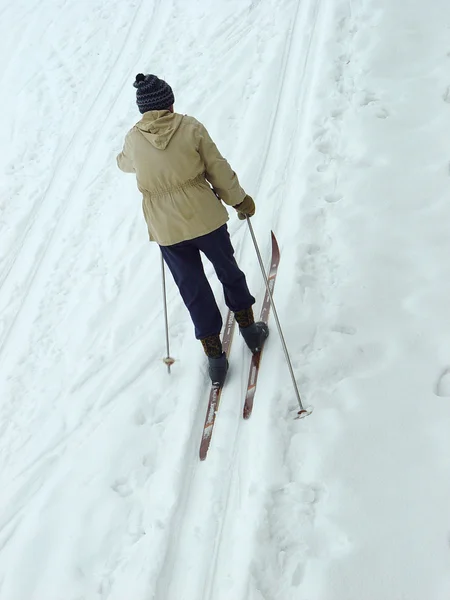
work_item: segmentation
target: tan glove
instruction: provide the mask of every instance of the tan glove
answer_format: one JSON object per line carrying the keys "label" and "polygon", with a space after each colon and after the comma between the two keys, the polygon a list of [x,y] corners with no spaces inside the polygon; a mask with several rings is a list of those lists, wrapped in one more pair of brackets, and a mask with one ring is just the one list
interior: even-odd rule
{"label": "tan glove", "polygon": [[234,206],[237,211],[239,220],[245,220],[247,216],[252,217],[255,213],[256,208],[253,199],[248,195],[246,195],[243,201],[239,204]]}

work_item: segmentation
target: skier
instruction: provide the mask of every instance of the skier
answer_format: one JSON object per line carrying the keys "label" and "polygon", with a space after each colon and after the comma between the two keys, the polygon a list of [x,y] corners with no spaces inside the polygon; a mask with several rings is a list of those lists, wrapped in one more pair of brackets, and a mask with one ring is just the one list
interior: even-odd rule
{"label": "skier", "polygon": [[126,135],[123,150],[117,157],[118,167],[124,172],[136,174],[137,185],[143,197],[143,210],[151,241],[156,241],[171,272],[194,324],[196,338],[201,341],[209,362],[209,374],[213,384],[222,386],[228,369],[228,364],[220,339],[222,318],[201,263],[200,250],[210,260],[223,287],[226,304],[233,311],[241,333],[249,349],[254,353],[260,350],[269,332],[266,323],[255,322],[252,307],[256,299],[250,294],[244,274],[237,265],[227,228],[228,214],[222,202],[235,208],[239,218],[243,220],[256,214],[254,201],[240,186],[237,176],[219,152],[204,126],[192,117],[173,112],[174,95],[170,86],[155,75],[138,73],[133,85],[136,89],[136,102],[142,118]]}

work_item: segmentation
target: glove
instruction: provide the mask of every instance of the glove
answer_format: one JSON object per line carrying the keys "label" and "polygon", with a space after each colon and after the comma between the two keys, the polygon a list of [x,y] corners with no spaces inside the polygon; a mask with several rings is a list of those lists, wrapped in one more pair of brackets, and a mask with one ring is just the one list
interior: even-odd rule
{"label": "glove", "polygon": [[248,195],[246,195],[243,201],[239,204],[234,206],[238,214],[238,218],[241,220],[245,220],[247,216],[252,217],[255,213],[256,208],[253,199]]}

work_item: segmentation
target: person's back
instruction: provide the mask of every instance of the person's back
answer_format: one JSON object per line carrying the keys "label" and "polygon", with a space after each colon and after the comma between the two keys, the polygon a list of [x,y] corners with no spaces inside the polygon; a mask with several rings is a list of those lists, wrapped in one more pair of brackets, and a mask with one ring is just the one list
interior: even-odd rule
{"label": "person's back", "polygon": [[202,124],[192,117],[180,115],[169,111],[154,110],[145,112],[141,120],[131,129],[126,138],[124,151],[118,158],[119,167],[126,171],[132,169],[136,174],[138,187],[143,195],[143,208],[151,239],[162,245],[169,245],[210,233],[225,223],[229,218],[225,208],[212,192],[209,180],[223,201],[232,206],[241,203],[245,196],[236,176],[227,162],[220,154]]}

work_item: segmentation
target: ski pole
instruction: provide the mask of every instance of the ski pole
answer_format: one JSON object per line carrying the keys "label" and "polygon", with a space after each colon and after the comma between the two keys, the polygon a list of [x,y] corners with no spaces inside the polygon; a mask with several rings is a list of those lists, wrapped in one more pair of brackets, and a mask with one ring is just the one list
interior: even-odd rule
{"label": "ski pole", "polygon": [[163,362],[167,365],[169,375],[171,371],[171,366],[175,361],[171,356],[170,358],[169,338],[168,313],[167,308],[166,287],[165,272],[165,268],[163,255],[161,252],[161,264],[162,280],[163,296],[163,300],[165,323],[166,347],[167,356],[163,358]]}
{"label": "ski pole", "polygon": [[312,413],[312,407],[304,408],[295,377],[291,361],[285,340],[279,320],[269,283],[260,252],[249,216],[246,216],[246,218],[257,256],[260,265],[267,291],[274,316],[282,344],[286,360],[291,376],[295,392],[299,407],[298,418],[302,418]]}

